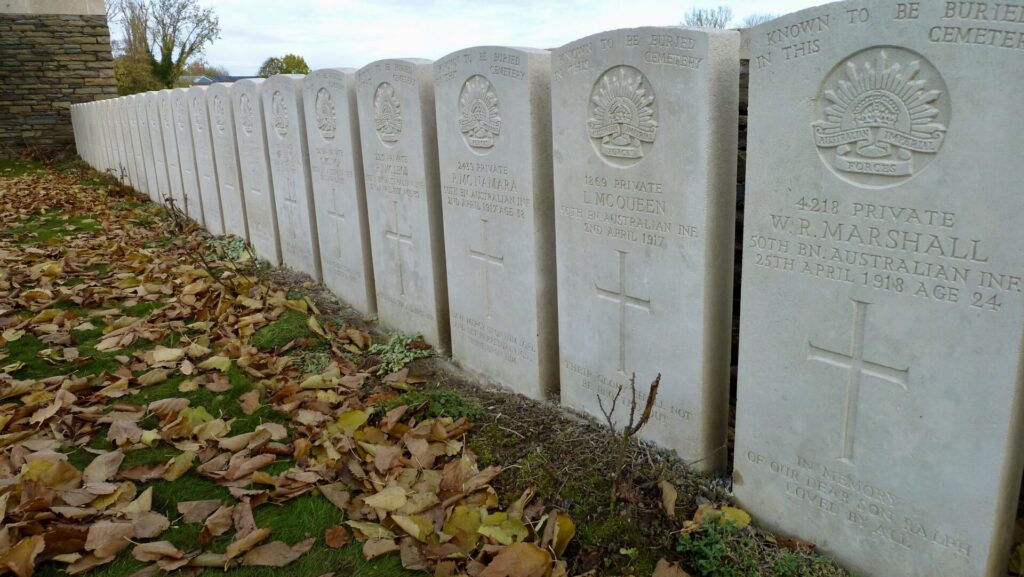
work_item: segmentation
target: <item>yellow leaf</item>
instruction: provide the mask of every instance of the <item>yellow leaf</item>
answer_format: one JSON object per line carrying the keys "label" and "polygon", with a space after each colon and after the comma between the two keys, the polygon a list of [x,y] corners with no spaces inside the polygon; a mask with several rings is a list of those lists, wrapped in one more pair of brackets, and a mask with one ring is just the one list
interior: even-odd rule
{"label": "yellow leaf", "polygon": [[721,525],[728,523],[732,523],[737,529],[745,529],[751,522],[751,516],[743,510],[738,508],[725,506],[720,509],[721,514],[717,522]]}
{"label": "yellow leaf", "polygon": [[397,486],[390,486],[370,497],[363,499],[366,504],[376,509],[390,512],[399,509],[405,505],[408,499],[408,495],[405,489]]}
{"label": "yellow leaf", "polygon": [[323,329],[320,324],[315,317],[309,316],[307,319],[307,325],[310,330],[323,338],[327,339],[328,337],[327,333]]}
{"label": "yellow leaf", "polygon": [[418,541],[425,542],[427,537],[433,533],[433,525],[427,518],[422,515],[414,515],[410,516],[402,515],[392,515],[392,520],[407,533]]}
{"label": "yellow leaf", "polygon": [[19,340],[25,333],[25,331],[20,329],[6,329],[2,334],[2,338],[7,341],[12,342]]}
{"label": "yellow leaf", "polygon": [[364,534],[367,539],[391,539],[395,538],[395,534],[377,523],[365,522],[349,520],[346,524]]}
{"label": "yellow leaf", "polygon": [[521,520],[508,518],[507,513],[501,512],[497,512],[483,517],[478,533],[494,540],[503,545],[510,545],[513,543],[522,541],[529,536],[529,531]]}
{"label": "yellow leaf", "polygon": [[211,370],[215,369],[225,373],[231,367],[231,360],[227,357],[218,355],[209,358],[197,365],[197,368],[201,370]]}
{"label": "yellow leaf", "polygon": [[185,474],[192,466],[196,453],[192,451],[184,451],[172,459],[166,471],[164,472],[163,479],[167,481],[175,481]]}
{"label": "yellow leaf", "polygon": [[555,552],[557,557],[562,557],[569,543],[575,535],[576,529],[575,525],[569,515],[562,513],[556,513],[554,520],[556,527],[556,531],[554,539],[552,543],[552,547]]}
{"label": "yellow leaf", "polygon": [[146,353],[146,359],[148,363],[152,364],[168,362],[176,362],[184,357],[184,350],[179,348],[173,348],[157,347],[157,348]]}
{"label": "yellow leaf", "polygon": [[156,368],[158,369],[153,369],[142,375],[137,378],[138,385],[146,386],[154,385],[166,381],[170,374],[169,369]]}
{"label": "yellow leaf", "polygon": [[338,418],[335,424],[341,431],[350,436],[367,422],[369,415],[365,412],[361,410],[353,410],[342,413]]}

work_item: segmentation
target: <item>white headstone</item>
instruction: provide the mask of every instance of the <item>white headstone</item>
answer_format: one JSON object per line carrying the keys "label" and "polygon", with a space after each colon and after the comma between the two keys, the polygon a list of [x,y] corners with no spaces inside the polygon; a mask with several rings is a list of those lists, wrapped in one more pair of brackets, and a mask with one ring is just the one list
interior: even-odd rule
{"label": "white headstone", "polygon": [[264,112],[264,126],[266,133],[279,227],[282,263],[288,267],[307,273],[316,280],[321,280],[319,245],[309,167],[302,97],[302,75],[275,75],[266,81],[261,94]]}
{"label": "white headstone", "polygon": [[726,459],[735,204],[736,132],[738,109],[738,32],[670,28],[625,29],[596,34],[561,47],[553,53],[552,108],[560,338],[561,399],[564,404],[602,418],[600,403],[608,410],[619,387],[624,387],[615,411],[619,425],[628,421],[631,376],[635,374],[639,405],[645,403],[649,385],[660,372],[662,379],[652,418],[641,435],[673,450],[700,469],[721,469]]}
{"label": "white headstone", "polygon": [[151,200],[158,201],[160,192],[157,180],[156,168],[152,143],[150,136],[150,128],[144,93],[131,96],[137,119],[137,128],[139,135],[146,176],[145,182],[148,194]]}
{"label": "white headstone", "polygon": [[151,91],[143,94],[143,100],[147,112],[148,132],[153,153],[153,159],[157,194],[153,195],[153,201],[161,204],[165,203],[165,198],[171,195],[171,186],[168,176],[167,159],[164,147],[164,141],[162,133],[162,124],[160,120],[159,99],[159,92]]}
{"label": "white headstone", "polygon": [[124,107],[123,112],[125,119],[125,126],[127,130],[127,139],[126,143],[131,149],[132,167],[134,171],[132,175],[133,185],[140,193],[148,195],[148,185],[144,159],[139,130],[137,112],[133,95],[123,96]]}
{"label": "white headstone", "polygon": [[127,115],[125,111],[125,100],[123,96],[113,100],[111,113],[114,120],[115,137],[118,154],[117,164],[115,168],[117,177],[122,184],[134,187],[136,182],[134,159],[130,136],[127,125]]}
{"label": "white headstone", "polygon": [[185,202],[180,208],[191,218],[199,224],[205,226],[203,209],[193,140],[188,93],[189,88],[171,88],[172,108],[175,134]]}
{"label": "white headstone", "polygon": [[826,5],[786,16],[756,28],[752,35],[741,335],[735,461],[735,491],[742,504],[759,522],[811,541],[863,577],[1005,577],[1021,480],[1024,371],[1024,271],[1021,136],[1024,123],[1019,107],[1024,80],[1024,8],[1005,3],[861,0]]}
{"label": "white headstone", "polygon": [[[170,187],[170,197],[177,209],[185,211],[185,198],[177,142],[176,129],[173,112],[173,94],[171,89],[165,89],[158,92],[159,115],[166,162]],[[166,202],[166,194],[163,202]]]}
{"label": "white headstone", "polygon": [[114,129],[114,125],[111,119],[110,112],[113,100],[108,99],[96,102],[96,125],[100,135],[100,140],[99,144],[103,150],[103,162],[99,167],[104,172],[108,172],[112,170],[117,159],[111,138]]}
{"label": "white headstone", "polygon": [[244,79],[234,83],[230,89],[236,129],[236,135],[250,242],[257,255],[275,265],[282,263],[274,195],[263,117],[261,93],[265,81],[261,79]]}
{"label": "white headstone", "polygon": [[555,281],[554,206],[551,165],[550,55],[548,51],[502,47],[474,47],[451,54],[434,63],[437,126],[452,337],[452,355],[460,364],[532,398],[543,399],[558,390],[557,315]]}
{"label": "white headstone", "polygon": [[187,93],[197,175],[206,229],[213,235],[224,235],[224,226],[212,140],[210,132],[210,124],[206,99],[207,86],[191,86]]}
{"label": "white headstone", "polygon": [[225,232],[248,240],[248,230],[235,132],[234,116],[231,103],[230,84],[214,83],[207,90],[207,100],[211,125],[210,131],[212,136],[214,153]]}
{"label": "white headstone", "polygon": [[370,249],[370,239],[356,103],[354,70],[334,68],[314,71],[305,78],[303,92],[309,159],[316,211],[316,218],[324,283],[341,298],[363,314],[375,314],[376,299]]}
{"label": "white headstone", "polygon": [[431,61],[418,59],[395,59],[373,62],[357,72],[357,96],[373,260],[379,316],[382,323],[408,333],[420,333],[433,346],[448,351],[450,340],[440,190],[438,174],[435,119]]}

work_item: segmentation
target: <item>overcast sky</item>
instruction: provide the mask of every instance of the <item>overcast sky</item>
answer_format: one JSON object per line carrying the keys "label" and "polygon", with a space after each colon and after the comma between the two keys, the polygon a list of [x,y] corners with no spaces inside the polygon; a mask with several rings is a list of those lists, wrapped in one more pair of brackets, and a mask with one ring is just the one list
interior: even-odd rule
{"label": "overcast sky", "polygon": [[712,7],[725,3],[733,8],[737,26],[751,13],[770,13],[779,15],[828,2],[822,0],[399,0],[200,0],[201,5],[212,6],[220,17],[222,36],[205,53],[210,64],[224,66],[234,75],[254,75],[264,58],[292,53],[303,56],[312,69],[339,66],[358,68],[377,59],[395,57],[417,57],[435,59],[457,50],[478,45],[502,45],[551,48],[603,30],[646,25],[677,25],[690,7]]}

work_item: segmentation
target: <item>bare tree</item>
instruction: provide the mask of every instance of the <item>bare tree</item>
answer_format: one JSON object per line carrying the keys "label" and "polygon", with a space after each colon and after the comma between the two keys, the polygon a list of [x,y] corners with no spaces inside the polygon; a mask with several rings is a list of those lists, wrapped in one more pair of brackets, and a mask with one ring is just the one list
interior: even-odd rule
{"label": "bare tree", "polygon": [[755,13],[749,15],[744,19],[743,24],[744,27],[753,27],[759,25],[777,18],[777,15],[765,13]]}
{"label": "bare tree", "polygon": [[727,27],[733,17],[733,12],[731,8],[725,5],[721,5],[715,8],[692,8],[684,15],[683,24],[687,26],[704,28],[723,29]]}
{"label": "bare tree", "polygon": [[153,73],[163,86],[173,87],[191,60],[202,55],[207,45],[220,37],[219,19],[213,9],[200,6],[197,0],[116,0],[109,3],[108,17],[121,28],[122,42],[114,47],[124,54],[148,60]]}

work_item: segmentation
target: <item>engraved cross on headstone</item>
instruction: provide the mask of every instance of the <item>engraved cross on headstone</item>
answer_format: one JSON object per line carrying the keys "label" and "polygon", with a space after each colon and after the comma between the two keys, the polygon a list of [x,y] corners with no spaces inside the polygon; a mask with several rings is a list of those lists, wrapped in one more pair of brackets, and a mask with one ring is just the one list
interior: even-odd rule
{"label": "engraved cross on headstone", "polygon": [[619,306],[619,333],[618,372],[625,374],[626,366],[626,320],[627,306],[651,314],[651,299],[644,299],[627,293],[626,286],[626,270],[625,265],[627,253],[620,250],[616,250],[618,258],[618,285],[617,290],[606,289],[602,288],[595,283],[595,287],[598,298],[612,302]]}
{"label": "engraved cross on headstone", "polygon": [[392,213],[394,226],[385,230],[385,237],[389,240],[394,241],[396,263],[398,270],[400,286],[400,295],[405,296],[404,275],[404,261],[402,257],[401,244],[407,244],[411,249],[413,246],[413,237],[409,234],[400,233],[398,214],[398,201],[392,200]]}
{"label": "engraved cross on headstone", "polygon": [[861,379],[865,375],[871,376],[898,386],[903,389],[907,390],[909,369],[898,369],[866,360],[863,355],[864,351],[865,331],[868,303],[853,300],[853,323],[850,350],[849,354],[821,348],[810,342],[808,359],[848,370],[849,374],[846,390],[845,409],[845,419],[840,460],[852,465],[857,413],[859,408]]}
{"label": "engraved cross on headstone", "polygon": [[469,248],[469,252],[470,258],[481,262],[484,266],[485,280],[486,318],[490,320],[492,311],[492,288],[490,280],[490,266],[504,267],[504,257],[492,254],[488,247],[489,246],[487,230],[488,220],[484,219],[480,219],[482,224],[483,248],[479,249]]}
{"label": "engraved cross on headstone", "polygon": [[326,214],[333,221],[337,239],[337,248],[336,259],[340,265],[343,259],[343,254],[344,242],[343,238],[346,215],[342,210],[339,191],[331,189],[331,192],[333,208],[328,210]]}

